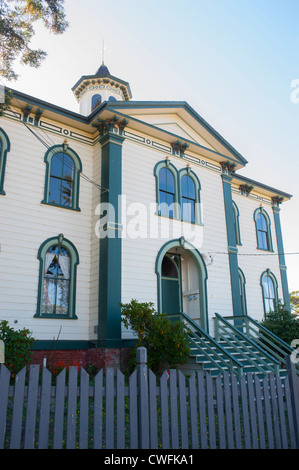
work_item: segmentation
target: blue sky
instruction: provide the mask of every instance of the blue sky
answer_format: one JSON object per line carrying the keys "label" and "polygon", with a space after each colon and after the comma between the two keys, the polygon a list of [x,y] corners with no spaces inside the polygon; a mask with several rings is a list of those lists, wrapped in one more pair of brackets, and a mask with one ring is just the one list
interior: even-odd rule
{"label": "blue sky", "polygon": [[[281,216],[285,253],[299,252],[299,131],[299,90],[297,94],[298,104],[290,99],[296,90],[290,86],[297,79],[299,88],[299,4],[298,0],[158,0],[145,1],[141,0],[114,1],[92,0],[66,0],[65,7],[70,26],[63,36],[50,35],[41,25],[37,25],[33,45],[46,49],[49,56],[38,70],[16,65],[17,72],[21,75],[18,81],[8,83],[11,87],[77,112],[78,106],[70,89],[82,75],[95,73],[102,60],[102,39],[105,39],[105,62],[111,74],[129,82],[134,100],[163,100],[186,101],[247,159],[248,163],[242,174],[292,194],[292,200],[282,205]],[[286,255],[290,291],[299,289],[299,255]]]}

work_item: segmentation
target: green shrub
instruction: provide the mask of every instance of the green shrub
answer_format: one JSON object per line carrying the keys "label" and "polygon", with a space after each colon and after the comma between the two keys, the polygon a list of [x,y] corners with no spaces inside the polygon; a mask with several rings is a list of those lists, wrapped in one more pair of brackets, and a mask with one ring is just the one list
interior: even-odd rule
{"label": "green shrub", "polygon": [[13,377],[25,366],[29,363],[31,356],[31,348],[33,344],[34,340],[29,330],[24,328],[20,330],[15,330],[9,326],[9,322],[3,319],[0,323],[0,339],[3,340],[5,347],[5,365],[10,371]]}
{"label": "green shrub", "polygon": [[[182,323],[178,322],[172,322],[166,314],[159,314],[155,311],[151,302],[147,303],[140,303],[133,299],[129,304],[121,304],[121,309],[124,325],[131,328],[137,336],[137,347],[143,346],[147,348],[148,354],[148,366],[156,373],[161,372],[161,368],[163,364],[167,363],[170,368],[174,368],[179,364],[186,362],[190,350],[188,344],[188,338]],[[134,348],[131,365],[136,366],[135,356],[136,357]]]}
{"label": "green shrub", "polygon": [[293,340],[299,338],[299,321],[289,310],[285,308],[284,304],[280,300],[276,306],[275,310],[270,312],[266,314],[264,320],[259,323],[288,344],[290,345]]}

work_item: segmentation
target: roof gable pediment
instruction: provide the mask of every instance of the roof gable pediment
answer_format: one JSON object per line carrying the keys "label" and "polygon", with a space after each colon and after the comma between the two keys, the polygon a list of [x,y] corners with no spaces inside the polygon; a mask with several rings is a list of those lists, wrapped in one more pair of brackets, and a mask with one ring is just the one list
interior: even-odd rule
{"label": "roof gable pediment", "polygon": [[160,131],[177,138],[185,140],[188,145],[195,146],[199,146],[216,153],[227,159],[235,162],[239,168],[246,165],[247,160],[235,149],[211,126],[185,102],[143,102],[130,101],[126,102],[119,102],[107,103],[105,109],[115,113],[126,117],[132,123],[134,122],[140,126],[144,125]]}

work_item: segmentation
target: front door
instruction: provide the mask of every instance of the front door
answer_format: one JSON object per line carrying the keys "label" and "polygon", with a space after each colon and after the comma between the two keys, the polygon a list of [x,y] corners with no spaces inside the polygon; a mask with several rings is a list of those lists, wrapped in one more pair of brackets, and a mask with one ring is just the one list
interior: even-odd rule
{"label": "front door", "polygon": [[180,269],[181,263],[180,256],[170,254],[166,254],[163,259],[162,264],[162,274],[161,278],[162,284],[162,312],[168,314],[181,312],[182,308],[181,282]]}

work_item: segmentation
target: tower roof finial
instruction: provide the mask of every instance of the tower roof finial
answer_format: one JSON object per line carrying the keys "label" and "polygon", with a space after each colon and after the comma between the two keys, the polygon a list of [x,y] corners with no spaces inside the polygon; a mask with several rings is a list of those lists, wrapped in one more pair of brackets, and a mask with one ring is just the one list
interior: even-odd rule
{"label": "tower roof finial", "polygon": [[102,39],[102,65],[104,65],[104,54],[105,50],[104,43],[104,39]]}

